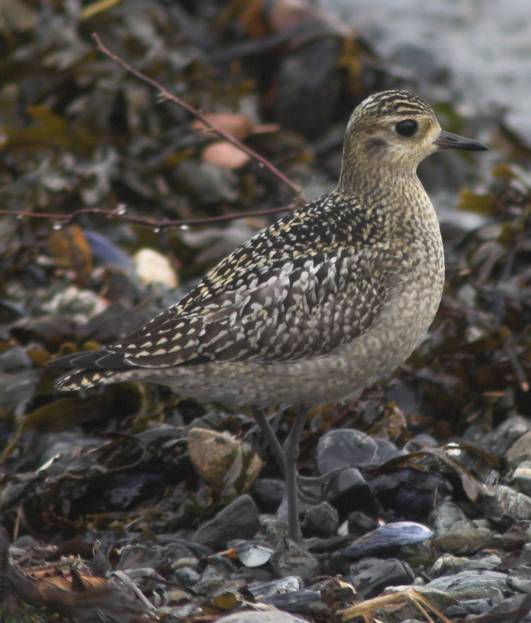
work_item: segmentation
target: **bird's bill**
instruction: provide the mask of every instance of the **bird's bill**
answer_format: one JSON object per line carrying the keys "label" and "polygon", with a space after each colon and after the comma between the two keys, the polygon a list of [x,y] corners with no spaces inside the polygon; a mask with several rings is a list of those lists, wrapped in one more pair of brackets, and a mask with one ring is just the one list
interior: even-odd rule
{"label": "bird's bill", "polygon": [[460,136],[443,130],[434,142],[434,144],[438,146],[439,149],[453,149],[473,151],[481,151],[489,149],[484,144],[478,141]]}

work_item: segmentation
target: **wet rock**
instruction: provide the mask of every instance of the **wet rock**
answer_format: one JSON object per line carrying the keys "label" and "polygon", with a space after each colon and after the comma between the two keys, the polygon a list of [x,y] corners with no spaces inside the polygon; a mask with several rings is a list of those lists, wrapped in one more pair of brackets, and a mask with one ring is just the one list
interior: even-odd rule
{"label": "wet rock", "polygon": [[348,534],[354,537],[358,537],[370,531],[378,528],[378,523],[373,519],[361,511],[354,511],[349,515],[347,524]]}
{"label": "wet rock", "polygon": [[200,578],[200,574],[192,567],[183,567],[176,570],[173,574],[178,583],[182,586],[186,588],[190,588],[199,582]]}
{"label": "wet rock", "polygon": [[436,439],[430,435],[426,433],[420,433],[409,440],[403,447],[404,451],[410,453],[415,452],[421,450],[425,448],[432,448],[437,447],[438,443]]}
{"label": "wet rock", "polygon": [[507,451],[506,456],[508,462],[511,467],[516,467],[522,462],[531,460],[531,431],[528,431],[516,440]]}
{"label": "wet rock", "polygon": [[295,576],[287,576],[280,579],[266,582],[255,582],[248,585],[248,589],[256,601],[263,601],[275,595],[300,591],[303,586],[302,578]]}
{"label": "wet rock", "polygon": [[287,538],[287,522],[276,517],[267,515],[261,517],[261,535],[263,535],[265,541],[276,548],[279,544]]}
{"label": "wet rock", "polygon": [[359,470],[354,467],[349,467],[338,472],[332,475],[325,488],[325,493],[326,497],[329,501],[337,510],[341,519],[345,518],[352,510],[361,508],[370,512],[376,512],[377,507],[370,488]]}
{"label": "wet rock", "polygon": [[396,559],[365,558],[351,565],[349,574],[349,578],[358,593],[365,598],[370,598],[379,594],[388,586],[397,586],[408,585],[413,582],[415,575],[410,566],[406,563]]}
{"label": "wet rock", "polygon": [[497,485],[494,490],[494,496],[485,496],[481,502],[481,507],[483,511],[487,516],[491,515],[500,519],[505,514],[518,521],[522,521],[531,520],[531,498],[524,494],[518,492],[511,487],[503,485]]}
{"label": "wet rock", "polygon": [[442,475],[435,473],[424,473],[412,468],[404,468],[389,474],[384,473],[370,479],[368,484],[372,492],[385,508],[394,510],[397,514],[411,518],[424,518],[432,511],[435,501],[450,493],[452,489],[449,483]]}
{"label": "wet rock", "polygon": [[271,564],[277,575],[281,577],[292,576],[298,576],[305,580],[313,577],[317,574],[319,567],[319,562],[310,552],[291,541],[285,541],[279,545],[271,560]]}
{"label": "wet rock", "polygon": [[178,284],[177,276],[167,257],[152,249],[146,248],[142,248],[133,257],[135,272],[140,281],[145,284],[159,283],[164,285],[169,288],[176,288]]}
{"label": "wet rock", "polygon": [[384,525],[358,538],[349,546],[342,551],[343,556],[348,559],[357,559],[373,555],[383,554],[397,549],[404,546],[418,544],[430,539],[433,535],[432,531],[424,525],[412,522],[396,522]]}
{"label": "wet rock", "polygon": [[526,495],[531,496],[531,461],[524,461],[517,466],[512,475],[512,482],[516,488]]}
{"label": "wet rock", "polygon": [[282,501],[285,489],[285,485],[283,481],[278,479],[263,478],[259,478],[254,482],[253,489],[253,493],[261,508],[265,512],[272,513],[276,512]]}
{"label": "wet rock", "polygon": [[509,587],[517,591],[526,593],[531,595],[531,566],[523,565],[518,568],[510,571],[507,579]]}
{"label": "wet rock", "polygon": [[193,541],[213,548],[213,549],[225,547],[228,541],[238,538],[252,538],[258,531],[260,527],[257,506],[249,495],[243,495],[236,499],[223,509],[211,520],[205,523],[197,529],[192,538]]}
{"label": "wet rock", "polygon": [[273,607],[270,611],[260,612],[250,610],[229,615],[218,619],[218,623],[307,623],[305,620],[274,608]]}
{"label": "wet rock", "polygon": [[434,509],[430,517],[430,523],[436,536],[440,534],[443,534],[450,530],[455,523],[459,521],[464,521],[467,519],[464,513],[456,504],[449,500],[445,500]]}
{"label": "wet rock", "polygon": [[356,467],[378,466],[390,459],[403,454],[390,442],[384,439],[375,438],[355,429],[337,429],[327,433],[320,438],[317,448],[317,462],[320,473],[325,474],[335,469],[347,466]]}
{"label": "wet rock", "polygon": [[307,508],[302,525],[303,532],[307,536],[315,536],[326,537],[333,536],[337,531],[339,523],[339,516],[336,509],[326,502],[322,502],[316,505]]}
{"label": "wet rock", "polygon": [[487,545],[494,535],[493,531],[486,527],[481,522],[471,521],[466,519],[456,522],[445,530],[439,530],[434,539],[434,544],[444,551],[448,552],[465,554],[477,551]]}
{"label": "wet rock", "polygon": [[[277,94],[274,104],[274,118],[280,121],[282,125],[314,138],[330,127],[337,104],[340,85],[338,69],[338,60],[341,53],[341,41],[339,37],[312,37],[312,39],[303,45],[299,46],[284,57],[278,71],[276,88]],[[306,103],[316,96],[322,104],[311,115]],[[312,72],[305,71],[310,66],[314,68]]]}
{"label": "wet rock", "polygon": [[230,497],[247,490],[252,484],[261,470],[262,461],[255,451],[248,444],[237,439],[227,433],[223,433],[204,428],[195,427],[189,430],[187,440],[190,458],[198,474],[217,489],[222,497]]}
{"label": "wet rock", "polygon": [[33,364],[31,359],[26,352],[26,349],[19,347],[13,347],[0,354],[0,371],[7,372],[13,371],[26,368],[30,368]]}
{"label": "wet rock", "polygon": [[500,572],[487,570],[485,571],[464,571],[447,576],[442,576],[431,581],[425,586],[425,590],[435,589],[446,593],[453,598],[457,600],[467,600],[486,599],[493,605],[502,601],[505,593],[508,591],[507,575]]}
{"label": "wet rock", "polygon": [[194,200],[206,205],[215,203],[232,202],[236,199],[237,195],[236,191],[238,179],[234,171],[218,167],[211,164],[194,162],[190,160],[186,160],[179,163],[175,170],[175,175],[179,184],[184,187]]}
{"label": "wet rock", "polygon": [[500,557],[494,554],[478,558],[471,559],[464,557],[459,557],[449,554],[444,554],[435,561],[429,572],[430,576],[439,576],[448,575],[462,571],[475,570],[493,570],[500,566],[502,561]]}
{"label": "wet rock", "polygon": [[522,436],[531,431],[531,422],[522,416],[511,416],[504,421],[495,429],[491,433],[485,437],[484,446],[498,456],[504,456],[508,451],[517,441]]}
{"label": "wet rock", "polygon": [[214,594],[221,590],[229,591],[233,588],[238,589],[238,583],[230,579],[235,575],[236,570],[230,560],[216,556],[209,558],[210,562],[204,569],[198,582],[191,587],[194,593],[210,597],[214,596]]}

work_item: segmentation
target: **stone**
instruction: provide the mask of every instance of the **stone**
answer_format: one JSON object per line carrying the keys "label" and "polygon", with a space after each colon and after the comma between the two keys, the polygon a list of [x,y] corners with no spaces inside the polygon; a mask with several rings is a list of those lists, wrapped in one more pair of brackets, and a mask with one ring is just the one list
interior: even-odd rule
{"label": "stone", "polygon": [[253,489],[253,494],[255,498],[264,512],[273,513],[277,511],[282,501],[285,490],[285,485],[283,481],[279,479],[267,478],[259,478],[254,482]]}
{"label": "stone", "polygon": [[337,510],[327,502],[324,501],[316,505],[309,506],[305,513],[302,528],[305,536],[329,537],[336,534],[339,524],[339,516]]}
{"label": "stone", "polygon": [[484,496],[481,501],[481,510],[488,516],[492,516],[498,518],[508,515],[513,519],[517,521],[527,521],[531,520],[531,498],[524,494],[517,491],[511,487],[504,485],[498,485],[494,487],[494,496]]}
{"label": "stone", "polygon": [[355,538],[367,533],[378,528],[378,522],[361,511],[353,511],[348,517],[347,524],[348,534]]}
{"label": "stone", "polygon": [[526,495],[531,496],[531,461],[524,461],[518,465],[512,474],[511,481],[519,491]]}
{"label": "stone", "polygon": [[511,445],[506,454],[506,459],[511,468],[517,467],[521,462],[531,460],[531,431],[528,431],[521,436]]}
{"label": "stone", "polygon": [[451,554],[444,554],[434,562],[429,572],[430,577],[453,574],[465,570],[491,570],[495,569],[501,565],[502,561],[499,556],[492,554],[479,558],[474,558],[458,557]]}
{"label": "stone", "polygon": [[217,623],[306,623],[308,622],[300,618],[274,608],[267,611],[254,611],[250,610],[236,613],[217,619]]}
{"label": "stone", "polygon": [[433,589],[444,592],[453,598],[460,601],[465,600],[488,599],[494,604],[499,603],[503,600],[504,593],[508,591],[507,575],[503,573],[489,570],[479,571],[471,570],[452,574],[448,576],[442,576],[431,581],[423,588],[427,591]]}
{"label": "stone", "polygon": [[239,539],[251,538],[257,533],[260,528],[260,524],[256,505],[253,499],[248,495],[243,495],[236,499],[218,513],[214,518],[200,526],[193,535],[192,541],[205,545],[214,549],[226,547],[228,541],[238,538]]}
{"label": "stone", "polygon": [[467,520],[466,516],[460,508],[450,500],[445,500],[434,509],[430,517],[430,525],[431,525],[435,535],[444,534],[453,527],[455,523]]}
{"label": "stone", "polygon": [[358,467],[378,466],[390,459],[403,454],[390,442],[384,439],[375,438],[355,429],[337,429],[328,432],[320,438],[317,447],[317,462],[320,473],[325,474],[335,469],[343,467]]}
{"label": "stone", "polygon": [[444,551],[459,554],[473,553],[484,547],[493,538],[494,534],[491,530],[470,520],[466,519],[454,523],[445,530],[439,530],[434,539],[434,544]]}
{"label": "stone", "polygon": [[369,486],[360,471],[354,467],[349,467],[332,475],[325,487],[325,494],[327,499],[337,510],[341,519],[344,519],[353,509],[362,509],[371,512],[376,512],[377,506]]}
{"label": "stone", "polygon": [[136,252],[133,258],[135,272],[139,280],[144,284],[160,283],[169,288],[176,288],[178,284],[177,274],[171,265],[167,257],[152,249],[144,248]]}
{"label": "stone", "polygon": [[210,484],[214,486],[222,497],[232,497],[249,489],[262,468],[262,461],[250,445],[237,439],[228,433],[224,433],[204,428],[193,427],[188,432],[187,441],[190,458],[195,469],[200,476]]}
{"label": "stone", "polygon": [[356,590],[363,598],[367,599],[376,596],[389,586],[400,586],[412,584],[414,580],[415,575],[410,566],[405,562],[395,559],[365,558],[355,563],[350,566],[349,578]]}
{"label": "stone", "polygon": [[318,560],[309,552],[292,541],[285,541],[279,545],[270,561],[273,568],[279,577],[294,576],[298,576],[304,580],[309,579],[317,575],[320,565]]}

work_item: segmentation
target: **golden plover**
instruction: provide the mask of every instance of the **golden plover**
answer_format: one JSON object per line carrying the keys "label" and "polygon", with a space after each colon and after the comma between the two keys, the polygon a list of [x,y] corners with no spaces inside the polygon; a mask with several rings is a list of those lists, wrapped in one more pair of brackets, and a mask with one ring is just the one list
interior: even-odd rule
{"label": "golden plover", "polygon": [[[297,503],[296,459],[306,411],[313,404],[347,400],[402,363],[424,338],[440,304],[444,280],[443,247],[437,215],[415,171],[423,159],[440,149],[485,150],[481,143],[442,131],[432,108],[419,97],[405,90],[391,90],[371,95],[355,109],[347,125],[338,187],[324,196],[297,209],[267,227],[225,258],[184,298],[117,343],[93,352],[84,352],[57,359],[52,366],[73,369],[58,380],[57,389],[69,391],[128,380],[142,380],[168,386],[180,395],[236,407],[244,405],[253,407],[258,422],[286,478],[289,536],[300,537]],[[280,445],[262,409],[272,407],[298,406],[298,413],[284,446]]]}

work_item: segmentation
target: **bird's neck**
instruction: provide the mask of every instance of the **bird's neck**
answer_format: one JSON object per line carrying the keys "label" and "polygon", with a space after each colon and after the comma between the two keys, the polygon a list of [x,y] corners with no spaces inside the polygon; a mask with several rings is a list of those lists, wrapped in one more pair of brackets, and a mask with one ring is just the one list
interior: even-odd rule
{"label": "bird's neck", "polygon": [[380,217],[388,222],[395,222],[399,228],[407,221],[427,220],[431,222],[436,218],[435,211],[427,194],[415,171],[402,168],[395,170],[391,170],[387,167],[374,167],[369,173],[367,170],[343,169],[335,192],[346,198],[351,197],[365,209],[375,209]]}

